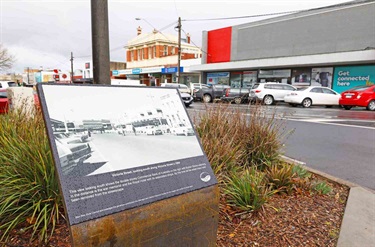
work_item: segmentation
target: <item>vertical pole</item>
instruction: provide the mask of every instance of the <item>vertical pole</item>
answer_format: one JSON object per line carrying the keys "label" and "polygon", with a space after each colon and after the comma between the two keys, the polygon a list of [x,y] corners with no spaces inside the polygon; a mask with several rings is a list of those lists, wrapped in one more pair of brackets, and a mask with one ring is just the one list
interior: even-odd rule
{"label": "vertical pole", "polygon": [[71,83],[73,83],[73,52],[71,52],[71,60],[70,58],[71,64]]}
{"label": "vertical pole", "polygon": [[92,68],[94,76],[94,84],[111,84],[110,78],[109,45],[108,17],[108,0],[91,0],[91,11],[92,33],[92,40],[93,68]]}
{"label": "vertical pole", "polygon": [[179,85],[180,81],[180,70],[181,54],[181,19],[179,16],[178,21],[178,59],[177,76],[177,82]]}
{"label": "vertical pole", "polygon": [[29,77],[29,67],[27,67],[27,83],[30,84]]}

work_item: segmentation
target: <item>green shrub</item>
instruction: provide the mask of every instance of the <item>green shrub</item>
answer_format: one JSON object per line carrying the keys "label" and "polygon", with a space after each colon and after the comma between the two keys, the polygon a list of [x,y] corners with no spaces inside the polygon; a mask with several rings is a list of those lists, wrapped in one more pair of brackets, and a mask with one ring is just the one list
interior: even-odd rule
{"label": "green shrub", "polygon": [[276,164],[271,166],[265,171],[266,177],[267,182],[270,188],[275,190],[278,192],[285,192],[290,193],[292,190],[294,186],[293,175],[293,166],[288,164]]}
{"label": "green shrub", "polygon": [[259,210],[268,200],[272,193],[267,187],[264,178],[264,174],[260,172],[253,168],[246,170],[242,173],[235,173],[230,176],[227,180],[226,185],[224,191],[227,197],[228,203],[235,208],[245,211],[250,211],[248,212]]}
{"label": "green shrub", "polygon": [[26,230],[31,229],[33,233],[33,237],[38,236],[41,241],[47,241],[50,234],[53,233],[55,225],[59,218],[62,207],[62,202],[58,187],[58,183],[53,162],[51,151],[45,131],[44,123],[40,112],[36,112],[34,116],[31,116],[27,113],[20,111],[12,111],[6,115],[0,116],[0,216],[0,230],[1,232],[0,241],[5,241],[8,235],[11,230],[22,225]]}
{"label": "green shrub", "polygon": [[319,182],[314,185],[313,184],[313,189],[320,194],[325,195],[331,192],[332,190],[332,188],[324,182]]}
{"label": "green shrub", "polygon": [[301,165],[294,165],[293,168],[293,173],[297,175],[296,176],[303,179],[303,178],[307,178],[311,177],[311,173],[310,173]]}

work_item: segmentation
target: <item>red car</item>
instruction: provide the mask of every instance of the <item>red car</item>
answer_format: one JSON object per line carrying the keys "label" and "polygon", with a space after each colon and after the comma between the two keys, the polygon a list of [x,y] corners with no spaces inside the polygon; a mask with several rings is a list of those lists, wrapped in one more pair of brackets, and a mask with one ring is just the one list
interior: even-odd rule
{"label": "red car", "polygon": [[0,89],[0,114],[6,114],[8,111],[8,105],[7,90],[5,89]]}
{"label": "red car", "polygon": [[371,111],[375,111],[375,85],[366,85],[362,86],[359,86],[351,89],[342,93],[341,92],[341,97],[339,100],[339,105],[343,106],[345,110],[349,110],[353,107],[357,106],[366,107],[368,111],[369,110]]}

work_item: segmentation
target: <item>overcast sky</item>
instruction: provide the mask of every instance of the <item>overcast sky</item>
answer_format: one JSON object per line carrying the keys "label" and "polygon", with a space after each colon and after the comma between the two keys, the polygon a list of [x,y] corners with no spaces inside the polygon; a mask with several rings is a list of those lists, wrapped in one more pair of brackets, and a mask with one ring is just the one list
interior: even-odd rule
{"label": "overcast sky", "polygon": [[[70,71],[70,53],[73,52],[74,60],[74,69],[83,69],[85,62],[91,61],[92,50],[90,0],[0,0],[0,41],[17,59],[13,67],[9,72],[21,73],[25,67],[36,68],[58,68],[63,70]],[[177,34],[172,23],[177,22],[179,16],[183,19],[182,28],[186,33],[190,33],[192,42],[201,48],[202,32],[259,20],[261,18],[253,18],[212,21],[191,21],[201,19],[236,17],[309,9],[347,2],[348,0],[231,0],[224,1],[216,0],[176,0],[152,1],[108,0],[110,55],[111,61],[125,62],[125,51],[124,47],[128,41],[135,37],[137,27],[141,26],[144,33],[150,33],[154,27],[165,34]],[[138,17],[146,20],[134,20]],[[181,37],[185,38],[184,32]],[[166,29],[162,28],[171,25]]]}

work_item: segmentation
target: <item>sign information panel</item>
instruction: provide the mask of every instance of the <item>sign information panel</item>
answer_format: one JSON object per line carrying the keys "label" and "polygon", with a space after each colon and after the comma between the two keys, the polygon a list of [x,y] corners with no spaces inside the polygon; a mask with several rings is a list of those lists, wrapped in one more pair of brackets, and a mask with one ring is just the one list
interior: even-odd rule
{"label": "sign information panel", "polygon": [[38,92],[57,171],[70,225],[73,225],[167,198],[214,185],[217,181],[193,128],[177,89],[122,86],[38,84]]}

